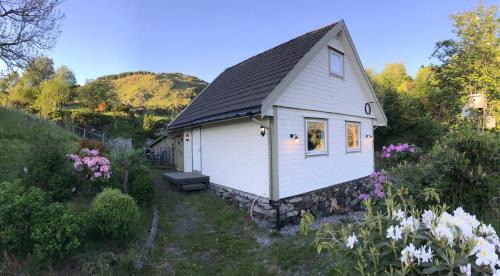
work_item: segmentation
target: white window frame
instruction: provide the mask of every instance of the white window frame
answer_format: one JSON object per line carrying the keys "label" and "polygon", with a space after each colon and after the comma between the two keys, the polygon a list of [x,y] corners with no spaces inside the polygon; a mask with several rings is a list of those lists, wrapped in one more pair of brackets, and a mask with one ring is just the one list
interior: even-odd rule
{"label": "white window frame", "polygon": [[[329,72],[331,76],[339,77],[340,78],[344,78],[344,53],[342,53],[342,52],[332,48],[329,48],[329,57],[328,55],[329,63],[328,61],[329,67]],[[339,57],[340,58],[341,66],[340,65],[341,70],[340,74],[332,71],[332,55],[335,55]]]}
{"label": "white window frame", "polygon": [[[349,153],[357,152],[361,152],[361,122],[351,121],[346,121],[345,124],[345,137],[346,141],[345,142],[346,148],[346,152]],[[348,127],[349,125],[353,125],[357,126],[358,132],[358,147],[356,148],[349,148],[348,137]]]}
{"label": "white window frame", "polygon": [[[305,155],[307,156],[311,156],[328,155],[328,137],[329,133],[328,128],[328,121],[327,119],[319,118],[304,118],[304,130],[305,128],[304,135]],[[325,126],[324,136],[325,144],[325,149],[320,151],[309,151],[308,148],[308,123],[310,122],[319,123],[323,123]]]}

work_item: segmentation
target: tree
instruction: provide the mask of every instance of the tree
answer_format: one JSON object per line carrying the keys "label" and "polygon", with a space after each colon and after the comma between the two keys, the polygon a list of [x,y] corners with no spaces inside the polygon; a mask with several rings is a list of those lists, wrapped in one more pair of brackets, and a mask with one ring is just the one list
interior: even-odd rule
{"label": "tree", "polygon": [[13,71],[6,76],[0,79],[0,104],[5,106],[7,104],[8,100],[9,90],[11,90],[19,81],[19,74],[15,71]]}
{"label": "tree", "polygon": [[106,103],[107,107],[115,103],[117,96],[112,83],[106,80],[96,80],[86,84],[80,88],[78,92],[80,103],[84,106],[94,110],[102,103]]}
{"label": "tree", "polygon": [[71,100],[72,92],[73,88],[76,83],[76,79],[73,73],[69,68],[65,66],[61,66],[50,80],[43,81],[40,85],[40,93],[37,98],[35,104],[37,108],[42,116],[47,116],[52,112],[60,109],[62,105],[66,103]]}
{"label": "tree", "polygon": [[410,88],[411,82],[411,78],[407,73],[404,63],[388,63],[384,65],[384,69],[377,75],[375,77],[376,82],[381,88],[384,91],[407,92],[412,88]]}
{"label": "tree", "polygon": [[486,8],[480,3],[476,10],[455,14],[450,17],[454,23],[454,31],[458,39],[441,41],[437,43],[433,56],[439,60],[442,64],[433,66],[441,93],[438,101],[444,104],[443,108],[446,112],[441,119],[451,124],[456,123],[463,105],[471,93],[483,93],[489,100],[494,101],[500,99],[500,94],[498,81],[500,74],[500,40],[499,36],[500,20],[496,15],[496,5]]}
{"label": "tree", "polygon": [[0,59],[8,69],[19,68],[24,68],[32,62],[43,51],[53,48],[56,39],[60,32],[60,24],[63,18],[62,13],[58,10],[61,0],[38,0],[34,1],[26,0],[16,0],[12,1],[4,0],[0,0]]}
{"label": "tree", "polygon": [[28,66],[17,83],[8,93],[8,101],[11,105],[23,108],[31,108],[33,104],[40,92],[40,88],[39,86],[43,81],[48,80],[53,77],[54,73],[53,60],[47,57],[39,57],[32,61]]}

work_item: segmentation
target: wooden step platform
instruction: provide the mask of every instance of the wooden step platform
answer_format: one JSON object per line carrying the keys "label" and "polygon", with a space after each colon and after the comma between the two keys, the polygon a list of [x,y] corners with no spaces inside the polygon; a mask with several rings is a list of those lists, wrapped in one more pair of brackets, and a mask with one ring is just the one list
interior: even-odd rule
{"label": "wooden step platform", "polygon": [[209,177],[202,174],[190,172],[171,172],[163,174],[164,179],[170,183],[176,185],[178,191],[187,191],[205,189],[208,187],[209,181]]}

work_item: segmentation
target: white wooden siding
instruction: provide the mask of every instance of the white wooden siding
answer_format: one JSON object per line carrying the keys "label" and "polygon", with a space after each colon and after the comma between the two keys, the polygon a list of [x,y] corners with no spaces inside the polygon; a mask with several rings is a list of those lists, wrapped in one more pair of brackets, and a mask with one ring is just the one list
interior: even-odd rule
{"label": "white wooden siding", "polygon": [[259,132],[260,125],[248,119],[236,120],[221,123],[204,125],[201,128],[201,144],[202,174],[210,176],[210,182],[265,197],[269,197],[269,170],[268,139],[267,134],[263,138]]}
{"label": "white wooden siding", "polygon": [[[279,199],[323,188],[340,183],[369,175],[374,169],[373,138],[366,138],[366,134],[373,135],[372,119],[328,113],[284,108],[277,108],[278,137]],[[305,117],[328,119],[328,155],[310,156],[305,155],[306,136],[304,122]],[[346,140],[345,121],[356,121],[361,123],[361,152],[346,153]],[[296,133],[299,137],[297,142],[290,139],[290,133]]]}
{"label": "white wooden siding", "polygon": [[[310,110],[315,110],[375,118],[373,111],[371,115],[366,115],[364,107],[367,102],[373,101],[369,88],[362,74],[362,69],[357,62],[353,51],[346,39],[345,35],[340,34],[340,41],[335,38],[331,39],[311,60],[298,74],[296,78],[291,81],[274,104],[279,106],[300,108]],[[344,53],[344,77],[342,78],[331,76],[329,72],[329,47],[333,48]],[[265,111],[266,114],[271,111]]]}

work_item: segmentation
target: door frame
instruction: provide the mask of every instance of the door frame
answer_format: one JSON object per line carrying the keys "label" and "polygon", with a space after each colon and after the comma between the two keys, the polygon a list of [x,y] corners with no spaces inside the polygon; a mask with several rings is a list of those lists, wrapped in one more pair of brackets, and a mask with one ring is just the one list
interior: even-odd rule
{"label": "door frame", "polygon": [[[195,172],[201,173],[202,171],[202,157],[201,138],[201,127],[191,128],[192,141],[191,144],[191,151],[192,171]],[[196,170],[194,167],[195,160],[194,151],[195,150],[194,145],[195,134],[194,134],[196,129],[200,130],[199,131],[199,149],[200,147],[199,154],[199,169],[201,170]]]}

